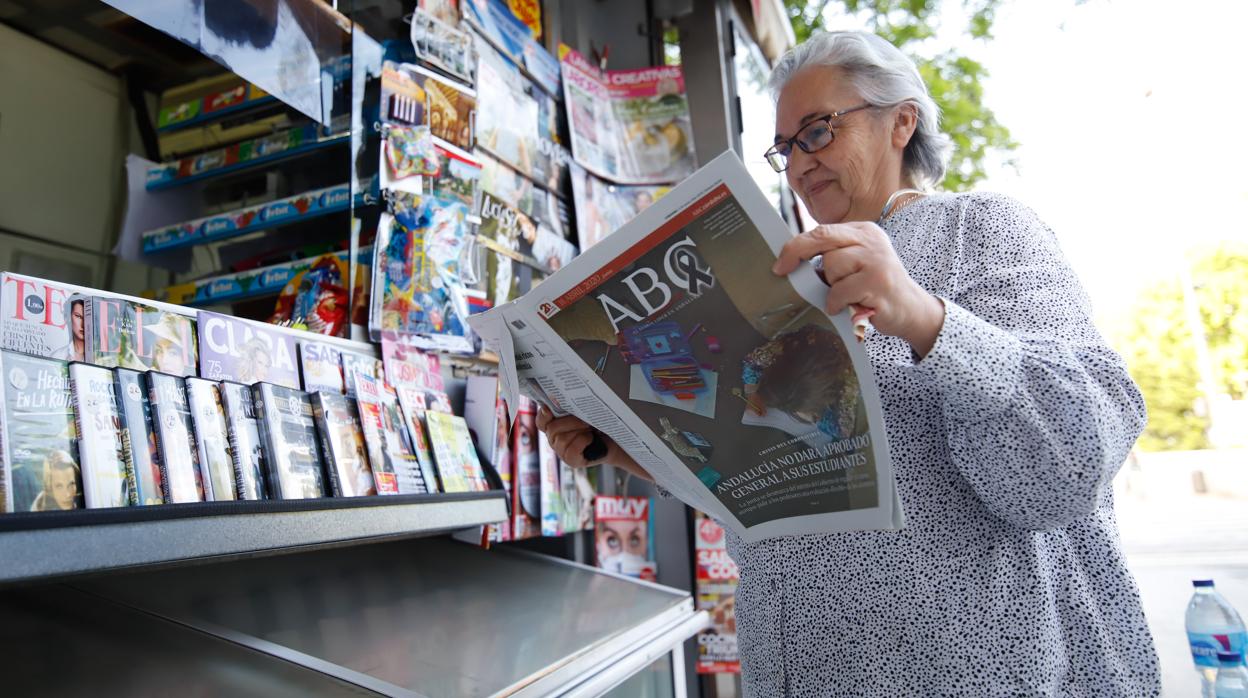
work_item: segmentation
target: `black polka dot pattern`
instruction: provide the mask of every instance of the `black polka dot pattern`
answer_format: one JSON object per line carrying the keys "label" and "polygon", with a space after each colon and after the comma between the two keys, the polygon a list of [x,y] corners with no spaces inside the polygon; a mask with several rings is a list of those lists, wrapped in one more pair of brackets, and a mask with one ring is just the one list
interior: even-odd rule
{"label": "black polka dot pattern", "polygon": [[1029,209],[1006,197],[987,194],[942,194],[924,198],[894,215],[884,227],[914,280],[946,302],[946,322],[932,351],[917,364],[906,342],[871,331],[865,341],[879,385],[906,527],[899,532],[871,531],[784,538],[746,545],[730,533],[729,550],[740,566],[737,620],[747,696],[1046,696],[1138,698],[1160,694],[1157,659],[1134,581],[1126,567],[1116,527],[1110,482],[1145,422],[1144,402],[1119,359],[1093,327],[1088,301],[1051,232]]}

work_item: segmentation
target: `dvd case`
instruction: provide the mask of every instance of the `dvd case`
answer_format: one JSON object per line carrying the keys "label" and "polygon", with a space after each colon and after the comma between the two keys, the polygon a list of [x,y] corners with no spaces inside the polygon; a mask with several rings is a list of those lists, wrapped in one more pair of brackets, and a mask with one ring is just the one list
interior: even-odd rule
{"label": "dvd case", "polygon": [[228,380],[250,385],[259,382],[268,382],[291,388],[299,388],[299,371],[296,361],[295,337],[280,331],[273,326],[206,311],[200,311],[198,316],[199,350],[199,373],[203,378],[214,381]]}
{"label": "dvd case", "polygon": [[157,449],[160,455],[161,481],[165,503],[176,503],[205,501],[205,485],[197,450],[193,422],[186,393],[184,378],[155,371],[147,371],[147,378]]}
{"label": "dvd case", "polygon": [[82,360],[84,343],[83,308],[80,300],[76,307],[70,297],[72,293],[66,286],[5,272],[0,275],[0,347],[36,356],[68,360]]}
{"label": "dvd case", "polygon": [[480,463],[467,426],[462,417],[431,410],[426,412],[426,421],[437,467],[448,492],[484,491],[490,489],[484,478]]}
{"label": "dvd case", "polygon": [[181,314],[163,310],[147,304],[112,297],[92,296],[84,300],[86,335],[86,360],[99,366],[114,367],[120,366],[137,370],[152,370],[176,376],[195,375],[198,357],[194,320]]}
{"label": "dvd case", "polygon": [[121,446],[121,424],[112,371],[106,368],[73,361],[68,367],[77,429],[82,480],[86,506],[90,508],[110,508],[135,504],[134,472],[128,468]]}
{"label": "dvd case", "polygon": [[217,383],[206,379],[189,377],[185,379],[189,407],[192,414],[199,460],[205,479],[205,496],[207,501],[232,501],[237,499],[235,471],[228,441],[228,429]]}
{"label": "dvd case", "polygon": [[311,394],[314,418],[325,458],[326,470],[333,496],[356,496],[377,494],[372,472],[367,458],[362,430],[353,401],[340,393],[323,391]]}
{"label": "dvd case", "polygon": [[260,433],[260,427],[250,386],[225,381],[218,384],[227,421],[230,450],[233,465],[236,490],[240,499],[249,500],[269,499],[263,444]]}
{"label": "dvd case", "polygon": [[326,495],[322,461],[310,398],[306,392],[269,383],[257,383],[251,387],[259,420],[261,436],[265,447],[265,459],[268,465],[271,493],[274,499],[298,499],[322,497]]}
{"label": "dvd case", "polygon": [[300,342],[298,347],[301,369],[303,389],[311,395],[321,391],[342,394],[345,390],[341,352],[326,342]]}
{"label": "dvd case", "polygon": [[164,503],[159,452],[156,446],[146,374],[132,369],[117,368],[112,369],[120,419],[122,453],[128,471],[134,473],[134,486],[137,505],[155,505]]}
{"label": "dvd case", "polygon": [[1,447],[3,456],[3,500],[5,512],[30,511],[48,511],[82,508],[81,478],[76,445],[76,437],[67,366],[64,361],[32,356],[4,349],[0,354],[0,374],[3,378],[3,398],[0,402]]}

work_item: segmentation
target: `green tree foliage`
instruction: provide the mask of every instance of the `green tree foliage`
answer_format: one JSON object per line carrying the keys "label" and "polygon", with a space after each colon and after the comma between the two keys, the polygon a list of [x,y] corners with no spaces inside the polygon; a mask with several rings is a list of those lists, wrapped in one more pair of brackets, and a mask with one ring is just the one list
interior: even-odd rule
{"label": "green tree foliage", "polygon": [[[1185,316],[1183,291],[1177,277],[1151,285],[1139,299],[1117,344],[1145,398],[1149,411],[1149,422],[1139,443],[1143,450],[1180,450],[1210,447],[1207,435],[1209,424],[1206,410],[1197,408],[1202,399],[1194,338]],[[1206,249],[1189,260],[1193,290],[1209,355],[1216,391],[1243,400],[1248,392],[1248,243],[1225,243],[1215,248]]]}
{"label": "green tree foliage", "polygon": [[[950,191],[966,191],[985,178],[984,157],[992,150],[1007,153],[1017,147],[1007,128],[998,122],[992,110],[983,105],[981,80],[988,75],[983,65],[950,49],[933,56],[917,55],[915,48],[935,34],[935,16],[940,10],[941,0],[835,0],[836,6],[861,23],[861,28],[871,31],[910,53],[915,59],[934,99],[942,110],[942,129],[953,138],[954,149],[943,187]],[[807,2],[801,0],[784,0],[796,36],[799,44],[815,32],[827,28],[826,19],[834,0]],[[991,28],[999,0],[963,0],[969,15],[967,33],[973,37],[986,40],[991,38]]]}

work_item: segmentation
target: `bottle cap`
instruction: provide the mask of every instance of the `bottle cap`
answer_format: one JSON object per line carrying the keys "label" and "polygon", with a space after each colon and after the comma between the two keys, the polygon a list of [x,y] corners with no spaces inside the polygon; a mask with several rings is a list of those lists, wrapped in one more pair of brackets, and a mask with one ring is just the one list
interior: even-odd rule
{"label": "bottle cap", "polygon": [[1210,579],[1201,579],[1199,580],[1193,580],[1193,587],[1214,587],[1214,582]]}
{"label": "bottle cap", "polygon": [[1237,664],[1242,663],[1243,659],[1243,655],[1239,652],[1223,652],[1219,651],[1217,654],[1218,661],[1222,663]]}

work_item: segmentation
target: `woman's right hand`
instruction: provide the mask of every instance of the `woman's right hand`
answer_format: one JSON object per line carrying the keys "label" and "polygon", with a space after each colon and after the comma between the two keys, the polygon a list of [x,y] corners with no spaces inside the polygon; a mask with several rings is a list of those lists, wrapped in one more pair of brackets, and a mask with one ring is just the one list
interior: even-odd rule
{"label": "woman's right hand", "polygon": [[538,429],[545,433],[548,441],[560,459],[572,467],[581,468],[601,464],[608,464],[622,468],[647,479],[651,479],[647,473],[611,439],[603,434],[597,433],[607,447],[605,456],[593,461],[588,461],[584,456],[585,449],[594,440],[595,432],[587,423],[573,416],[555,417],[547,407],[541,405],[537,414],[536,423]]}

